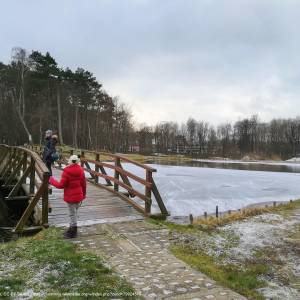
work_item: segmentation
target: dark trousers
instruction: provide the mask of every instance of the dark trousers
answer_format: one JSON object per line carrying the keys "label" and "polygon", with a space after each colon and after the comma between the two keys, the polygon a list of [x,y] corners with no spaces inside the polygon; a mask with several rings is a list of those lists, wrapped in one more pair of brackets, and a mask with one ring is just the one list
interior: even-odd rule
{"label": "dark trousers", "polygon": [[46,164],[46,165],[49,170],[50,176],[52,176],[52,169],[51,168],[52,162],[47,161],[45,164]]}

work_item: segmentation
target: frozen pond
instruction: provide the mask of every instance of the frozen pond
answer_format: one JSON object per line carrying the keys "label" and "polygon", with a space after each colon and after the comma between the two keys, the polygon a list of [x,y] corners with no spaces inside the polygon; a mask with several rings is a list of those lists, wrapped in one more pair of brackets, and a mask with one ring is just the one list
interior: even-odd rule
{"label": "frozen pond", "polygon": [[[237,160],[218,160],[194,159],[196,160],[189,161],[181,160],[183,161],[178,160],[175,165],[182,166],[201,167],[210,168],[229,169],[244,170],[259,171],[282,172],[300,173],[300,163],[296,163],[283,161],[273,162],[275,161],[249,161],[249,162]],[[158,163],[161,164],[168,165],[168,161],[163,163]],[[155,164],[155,161],[149,161],[149,163]],[[170,165],[174,165],[175,162],[170,162]]]}
{"label": "frozen pond", "polygon": [[[272,201],[288,201],[292,199],[300,198],[300,173],[275,172],[239,170],[198,167],[176,166],[151,164],[152,167],[157,169],[157,173],[154,173],[154,178],[163,199],[172,216],[185,216],[191,213],[195,216],[202,215],[205,211],[209,213],[213,213],[217,204],[220,211],[232,210],[241,208],[251,204]],[[145,171],[142,169],[129,164],[124,163],[123,168],[141,177],[145,178]],[[131,181],[132,185],[140,191],[144,191],[144,187],[132,180]],[[158,209],[154,200],[154,210]],[[101,178],[100,182],[105,182]]]}
{"label": "frozen pond", "polygon": [[187,215],[191,213],[194,215],[201,215],[206,211],[209,213],[214,211],[217,204],[220,211],[225,211],[231,209],[238,209],[253,203],[272,201],[286,201],[300,197],[300,173],[267,172],[261,171],[249,171],[207,168],[168,166],[155,165],[154,167],[158,169],[155,179],[168,209],[173,216]]}

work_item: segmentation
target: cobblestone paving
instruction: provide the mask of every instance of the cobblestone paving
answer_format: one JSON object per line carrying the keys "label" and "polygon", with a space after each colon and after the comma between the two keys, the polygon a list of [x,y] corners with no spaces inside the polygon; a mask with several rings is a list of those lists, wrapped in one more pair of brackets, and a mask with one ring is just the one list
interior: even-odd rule
{"label": "cobblestone paving", "polygon": [[171,254],[168,249],[170,242],[167,229],[158,227],[143,221],[109,224],[101,224],[90,226],[80,228],[78,238],[72,241],[81,249],[88,250],[104,257],[109,267],[113,268],[123,277],[133,285],[137,292],[142,295],[145,299],[184,299],[203,300],[207,299],[222,300],[230,300],[232,299],[241,300],[246,298],[232,291],[217,284],[212,280],[203,274],[191,268]]}

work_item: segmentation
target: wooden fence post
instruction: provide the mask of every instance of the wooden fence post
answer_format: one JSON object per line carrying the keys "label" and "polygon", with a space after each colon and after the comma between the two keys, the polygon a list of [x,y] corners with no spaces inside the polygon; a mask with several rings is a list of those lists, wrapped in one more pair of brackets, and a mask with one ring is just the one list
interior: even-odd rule
{"label": "wooden fence post", "polygon": [[[80,157],[80,161],[82,158],[83,160],[85,156],[85,152],[83,151],[81,151]],[[82,161],[80,163],[82,168],[83,166],[84,168],[84,162]]]}
{"label": "wooden fence post", "polygon": [[30,168],[30,194],[34,195],[35,185],[35,162],[32,156],[31,155]]}
{"label": "wooden fence post", "polygon": [[49,226],[48,223],[48,211],[49,209],[48,192],[49,194],[48,189],[49,176],[50,178],[49,173],[44,173],[43,176],[43,185],[42,202],[42,225],[47,228]]}
{"label": "wooden fence post", "polygon": [[[115,168],[117,168],[120,164],[120,159],[119,157],[115,157]],[[114,176],[115,179],[118,180],[119,180],[119,175],[120,175],[118,171],[116,170],[118,169],[115,169]],[[114,189],[115,191],[119,191],[119,186],[115,181],[114,183]]]}
{"label": "wooden fence post", "polygon": [[[100,157],[99,153],[96,153],[95,162],[96,162],[95,165],[95,172],[98,173],[99,173],[99,165],[97,165],[97,162],[100,162]],[[95,173],[95,179],[94,177],[95,184],[98,184],[99,182],[99,178]]]}
{"label": "wooden fence post", "polygon": [[[151,212],[152,201],[151,197],[151,193],[152,189],[146,186],[145,189],[145,194],[149,199],[149,201],[146,201],[145,204],[145,210],[146,214],[150,214]],[[152,173],[151,171],[147,170],[146,173],[146,181],[151,183],[153,182]]]}

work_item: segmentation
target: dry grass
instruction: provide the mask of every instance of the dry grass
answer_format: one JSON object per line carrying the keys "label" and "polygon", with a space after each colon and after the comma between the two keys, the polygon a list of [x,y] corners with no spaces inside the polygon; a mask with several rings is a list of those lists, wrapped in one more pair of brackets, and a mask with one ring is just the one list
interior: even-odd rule
{"label": "dry grass", "polygon": [[236,211],[222,215],[217,218],[213,216],[210,216],[206,218],[203,217],[195,219],[193,224],[202,226],[207,229],[213,229],[219,226],[223,226],[234,222],[246,219],[250,217],[259,215],[267,213],[271,213],[275,212],[284,214],[300,206],[300,200],[296,200],[285,204],[280,204],[275,206],[261,207],[252,207],[246,208],[240,211]]}
{"label": "dry grass", "polygon": [[[181,161],[190,161],[193,159],[192,158],[180,155],[145,155],[137,153],[126,153],[121,155],[129,159],[143,163],[146,163],[150,161],[156,162],[160,162],[169,163]],[[75,149],[72,147],[65,145],[61,146],[58,146],[58,149],[67,157],[69,156],[70,152],[70,150],[74,150],[74,154],[79,154],[81,153],[81,149]],[[110,156],[103,153],[105,151],[98,151],[101,152],[100,156],[100,160],[103,161],[109,161],[113,159]],[[95,159],[95,154],[93,151],[89,151],[85,150],[85,157],[89,159]]]}

